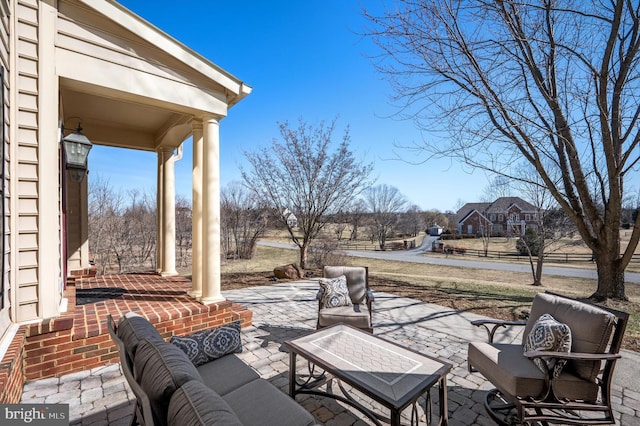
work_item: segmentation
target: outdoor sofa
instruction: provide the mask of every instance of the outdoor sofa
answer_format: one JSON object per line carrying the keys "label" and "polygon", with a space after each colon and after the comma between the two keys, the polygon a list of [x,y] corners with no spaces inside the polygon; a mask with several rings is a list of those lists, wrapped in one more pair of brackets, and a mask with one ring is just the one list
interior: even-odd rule
{"label": "outdoor sofa", "polygon": [[[193,357],[189,350],[194,350],[197,342],[189,340],[189,336],[170,340],[180,340],[175,344],[166,342],[152,324],[142,316],[129,312],[119,319],[117,326],[110,314],[107,319],[107,325],[112,338],[118,347],[123,372],[136,397],[137,401],[132,424],[153,425],[201,425],[222,424],[228,426],[243,425],[304,426],[316,424],[314,417],[293,399],[261,377],[232,352],[206,362],[207,357]],[[222,336],[221,341],[239,341],[240,323],[229,324],[230,335]],[[237,335],[233,335],[235,328]]]}

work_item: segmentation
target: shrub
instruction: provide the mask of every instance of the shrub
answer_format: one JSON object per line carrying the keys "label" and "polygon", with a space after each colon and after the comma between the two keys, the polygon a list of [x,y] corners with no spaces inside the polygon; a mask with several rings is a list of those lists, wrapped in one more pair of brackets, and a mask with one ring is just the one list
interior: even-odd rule
{"label": "shrub", "polygon": [[527,228],[523,237],[519,238],[516,242],[516,249],[520,255],[529,255],[529,251],[532,256],[538,256],[541,243],[540,238],[537,232],[531,228]]}

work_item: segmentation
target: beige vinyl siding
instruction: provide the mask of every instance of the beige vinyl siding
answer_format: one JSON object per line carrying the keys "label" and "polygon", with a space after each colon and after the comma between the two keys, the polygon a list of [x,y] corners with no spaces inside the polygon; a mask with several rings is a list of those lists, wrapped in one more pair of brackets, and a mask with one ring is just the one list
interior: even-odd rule
{"label": "beige vinyl siding", "polygon": [[12,288],[10,255],[11,251],[11,184],[10,163],[11,159],[10,126],[10,98],[9,93],[10,69],[9,56],[10,34],[10,8],[8,1],[0,0],[0,64],[5,70],[4,81],[0,82],[3,86],[5,100],[5,104],[0,106],[5,110],[0,112],[4,114],[5,122],[4,135],[5,133],[4,147],[5,155],[3,159],[5,173],[4,181],[0,181],[3,189],[3,201],[5,208],[5,215],[1,219],[4,223],[4,233],[2,237],[4,241],[4,250],[1,254],[4,259],[4,270],[0,271],[3,276],[4,287],[2,308],[0,308],[0,343],[11,323],[10,312]]}
{"label": "beige vinyl siding", "polygon": [[38,99],[38,54],[38,13],[38,2],[19,0],[16,9],[18,37],[17,48],[17,112],[17,168],[16,202],[18,222],[17,227],[18,234],[16,240],[19,244],[17,257],[18,277],[17,301],[18,305],[17,320],[24,321],[37,318],[39,310],[38,279],[38,213],[38,123],[37,111]]}

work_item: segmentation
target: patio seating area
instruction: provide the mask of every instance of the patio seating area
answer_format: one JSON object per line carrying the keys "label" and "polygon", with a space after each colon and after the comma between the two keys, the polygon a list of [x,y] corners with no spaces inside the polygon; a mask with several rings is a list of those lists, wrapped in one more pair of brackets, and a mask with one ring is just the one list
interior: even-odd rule
{"label": "patio seating area", "polygon": [[[448,391],[449,425],[490,425],[494,424],[486,414],[483,405],[484,396],[493,386],[477,373],[469,373],[467,369],[467,345],[470,340],[486,340],[485,330],[471,326],[470,321],[481,318],[476,315],[454,311],[440,306],[377,291],[373,316],[374,334],[412,349],[447,360],[453,367],[447,379]],[[285,392],[288,388],[289,355],[282,342],[315,330],[317,318],[317,281],[297,281],[223,292],[225,298],[253,311],[252,325],[242,329],[243,351],[239,356],[263,377]],[[117,363],[55,378],[32,381],[25,384],[22,403],[69,403],[71,425],[108,424],[113,425],[128,424],[131,419],[135,397],[127,385]],[[616,417],[620,425],[640,425],[640,386],[635,379],[640,371],[640,354],[622,350],[623,359],[618,362],[612,391]],[[301,394],[296,398],[323,425],[362,425],[370,423],[360,413],[331,399]],[[517,334],[502,334],[505,343],[522,338]],[[438,391],[432,388],[433,411],[437,413]],[[366,397],[360,397],[361,403],[370,405]]]}

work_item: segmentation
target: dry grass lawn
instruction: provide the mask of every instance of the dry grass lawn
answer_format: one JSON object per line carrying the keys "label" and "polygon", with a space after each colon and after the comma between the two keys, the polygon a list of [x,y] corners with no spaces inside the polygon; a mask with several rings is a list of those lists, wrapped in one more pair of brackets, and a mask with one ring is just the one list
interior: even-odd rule
{"label": "dry grass lawn", "polygon": [[[365,264],[369,267],[371,285],[374,290],[389,292],[457,309],[497,318],[508,319],[518,319],[521,313],[528,310],[533,296],[538,292],[547,290],[578,298],[585,298],[594,292],[596,285],[595,280],[550,276],[543,277],[543,288],[530,285],[532,281],[530,274],[467,268],[459,268],[403,262],[359,258],[351,260],[356,264]],[[298,251],[259,246],[255,258],[249,261],[240,261],[228,262],[223,265],[223,289],[274,284],[270,279],[274,266],[297,262]],[[624,343],[625,348],[640,352],[640,285],[628,283],[625,290],[630,302],[608,302],[609,306],[629,312],[631,316]],[[318,275],[320,271],[311,271]]]}

